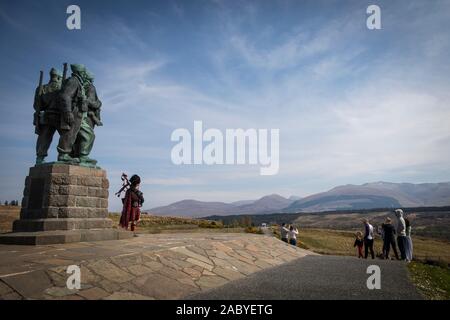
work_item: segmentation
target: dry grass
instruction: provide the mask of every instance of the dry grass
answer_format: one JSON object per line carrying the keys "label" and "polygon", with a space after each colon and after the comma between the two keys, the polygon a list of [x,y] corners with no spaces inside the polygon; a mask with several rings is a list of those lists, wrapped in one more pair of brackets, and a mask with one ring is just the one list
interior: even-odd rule
{"label": "dry grass", "polygon": [[20,211],[21,207],[19,206],[7,206],[1,205],[0,208],[0,232],[11,232],[12,230],[12,225],[14,220],[18,219],[20,215]]}
{"label": "dry grass", "polygon": [[[140,223],[139,223],[141,227],[145,227],[159,225],[198,225],[196,226],[203,225],[209,225],[213,226],[212,221],[204,220],[199,220],[187,218],[180,217],[158,216],[142,214]],[[108,217],[117,223],[119,223],[120,217],[120,213],[110,213]],[[218,227],[222,225],[218,222],[214,222],[214,225]]]}
{"label": "dry grass", "polygon": [[[233,233],[240,232],[238,233],[244,232],[244,228],[230,228],[224,227],[222,223],[214,221],[199,219],[195,219],[180,217],[157,216],[142,214],[141,219],[137,227],[137,233],[166,233],[189,232],[228,232]],[[110,213],[109,217],[114,221],[114,225],[118,225],[120,219],[120,215],[116,213]]]}
{"label": "dry grass", "polygon": [[[298,237],[304,248],[308,248],[308,249],[321,254],[344,255],[356,255],[356,250],[353,246],[355,240],[353,232],[339,231],[319,229],[301,229]],[[374,246],[376,254],[381,253],[381,242],[376,240]]]}
{"label": "dry grass", "polygon": [[247,227],[243,230],[247,233],[260,234],[264,234],[263,230],[259,227],[249,226],[251,227]]}

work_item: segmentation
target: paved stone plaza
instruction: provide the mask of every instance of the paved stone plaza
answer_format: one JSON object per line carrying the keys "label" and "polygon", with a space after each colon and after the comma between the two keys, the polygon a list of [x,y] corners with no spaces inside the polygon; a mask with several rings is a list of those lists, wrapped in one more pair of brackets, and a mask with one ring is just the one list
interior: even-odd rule
{"label": "paved stone plaza", "polygon": [[[41,246],[0,245],[0,299],[177,299],[223,285],[230,281],[243,278],[258,271],[273,267],[314,253],[289,245],[271,236],[247,234],[158,234],[156,235],[140,235],[131,239],[61,244]],[[81,290],[69,290],[65,284],[69,276],[66,272],[68,265],[78,265],[81,269]]]}

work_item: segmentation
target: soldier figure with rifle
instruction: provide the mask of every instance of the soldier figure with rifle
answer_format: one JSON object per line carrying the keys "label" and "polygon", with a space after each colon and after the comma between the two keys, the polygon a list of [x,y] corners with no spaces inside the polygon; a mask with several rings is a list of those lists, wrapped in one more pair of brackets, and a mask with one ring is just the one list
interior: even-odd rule
{"label": "soldier figure with rifle", "polygon": [[84,85],[85,83],[84,75],[86,68],[80,64],[71,64],[72,75],[63,84],[60,94],[61,127],[60,138],[60,143],[57,148],[59,154],[58,159],[59,162],[75,163],[79,163],[80,159],[71,156],[73,147],[80,129],[81,123],[87,112],[87,103]]}
{"label": "soldier figure with rifle", "polygon": [[101,109],[102,103],[99,99],[97,95],[96,89],[94,85],[94,76],[91,72],[87,71],[86,74],[86,79],[87,83],[85,88],[86,90],[86,94],[88,102],[88,122],[92,129],[96,126],[103,126],[101,119]]}
{"label": "soldier figure with rifle", "polygon": [[83,73],[84,79],[84,86],[86,98],[86,110],[83,108],[83,116],[80,128],[73,149],[71,156],[79,158],[82,165],[93,166],[97,163],[97,161],[88,157],[92,149],[95,138],[94,129],[95,125],[102,126],[100,119],[100,109],[102,104],[97,95],[95,86],[93,85],[94,75],[87,70]]}
{"label": "soldier figure with rifle", "polygon": [[38,136],[36,146],[36,164],[38,165],[43,163],[48,153],[48,150],[53,138],[54,133],[57,129],[57,125],[59,118],[59,111],[58,96],[62,81],[60,72],[53,67],[50,72],[50,81],[45,85],[42,84],[43,80],[43,72],[40,71],[39,85],[35,92],[34,105],[35,110],[33,123],[35,126],[35,132]]}
{"label": "soldier figure with rifle", "polygon": [[100,110],[101,104],[93,84],[94,77],[82,64],[71,64],[72,75],[66,80],[67,68],[67,63],[64,63],[63,75],[52,67],[50,73],[50,82],[43,86],[43,72],[40,73],[39,85],[35,93],[34,107],[35,111],[34,118],[35,131],[38,136],[36,147],[36,165],[43,164],[56,130],[60,135],[59,142],[57,147],[58,153],[58,162],[73,164],[79,163],[94,167],[97,161],[88,157],[95,139],[94,130],[95,125],[102,125],[100,118]]}

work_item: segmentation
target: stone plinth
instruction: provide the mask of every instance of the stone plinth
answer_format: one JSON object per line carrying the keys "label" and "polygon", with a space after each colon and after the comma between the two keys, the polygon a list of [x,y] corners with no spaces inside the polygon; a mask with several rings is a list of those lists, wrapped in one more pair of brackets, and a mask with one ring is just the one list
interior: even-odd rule
{"label": "stone plinth", "polygon": [[0,243],[29,244],[43,244],[118,239],[130,236],[132,234],[112,228],[112,221],[108,217],[108,193],[109,183],[104,170],[97,168],[91,168],[74,165],[60,164],[49,164],[31,167],[25,182],[20,219],[15,221],[13,225],[13,233],[0,236]]}

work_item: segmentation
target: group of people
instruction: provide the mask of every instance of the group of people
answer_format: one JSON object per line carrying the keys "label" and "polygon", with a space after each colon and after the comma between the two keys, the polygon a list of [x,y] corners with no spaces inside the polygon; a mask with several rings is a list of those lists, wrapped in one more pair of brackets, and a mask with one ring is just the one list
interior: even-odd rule
{"label": "group of people", "polygon": [[281,240],[294,246],[298,245],[297,244],[297,241],[298,229],[292,225],[287,225],[284,223],[282,223],[280,232],[281,236]]}
{"label": "group of people", "polygon": [[[411,236],[411,226],[410,219],[404,216],[404,213],[402,209],[398,209],[394,211],[397,221],[396,226],[390,217],[386,218],[380,229],[377,230],[383,241],[382,255],[380,256],[384,259],[391,259],[390,255],[391,247],[397,260],[412,261],[413,251],[413,246]],[[370,223],[368,219],[363,219],[364,229],[364,235],[361,231],[356,233],[356,238],[353,246],[357,248],[358,257],[368,259],[369,250],[373,260],[375,258],[374,249],[374,228]],[[400,257],[398,253],[397,246],[400,252]]]}
{"label": "group of people", "polygon": [[35,111],[33,123],[35,127],[35,132],[38,136],[36,144],[36,165],[44,164],[56,130],[60,136],[57,148],[59,162],[73,164],[82,164],[88,166],[95,166],[97,161],[88,157],[92,149],[95,138],[94,126],[102,126],[100,112],[102,104],[98,97],[94,84],[94,75],[83,64],[70,64],[72,75],[66,79],[67,65],[65,63],[63,74],[53,67],[50,71],[50,79],[47,84],[43,84],[43,71],[40,75],[39,85],[36,89],[33,107]]}

